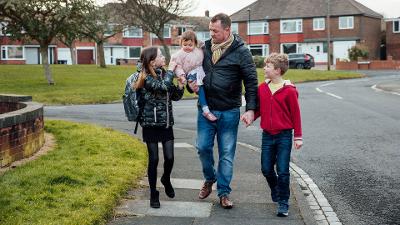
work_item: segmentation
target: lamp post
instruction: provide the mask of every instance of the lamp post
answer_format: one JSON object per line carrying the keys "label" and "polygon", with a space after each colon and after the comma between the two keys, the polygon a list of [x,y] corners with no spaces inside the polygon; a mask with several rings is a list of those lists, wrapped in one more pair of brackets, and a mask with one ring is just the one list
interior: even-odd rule
{"label": "lamp post", "polygon": [[331,56],[330,58],[331,52],[331,48],[330,44],[331,40],[330,27],[330,0],[326,0],[327,6],[327,27],[326,25],[327,31],[327,62],[328,60],[327,70],[330,71],[331,61]]}
{"label": "lamp post", "polygon": [[250,48],[250,17],[251,9],[249,8],[247,9],[248,13],[248,40],[249,50]]}

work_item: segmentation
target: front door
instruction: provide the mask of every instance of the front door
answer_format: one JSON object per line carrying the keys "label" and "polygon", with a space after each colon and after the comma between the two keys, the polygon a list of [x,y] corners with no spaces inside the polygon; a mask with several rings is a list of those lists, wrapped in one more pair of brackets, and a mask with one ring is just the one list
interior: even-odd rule
{"label": "front door", "polygon": [[77,63],[80,64],[92,64],[94,63],[93,56],[93,50],[84,50],[80,49],[82,50],[77,50]]}

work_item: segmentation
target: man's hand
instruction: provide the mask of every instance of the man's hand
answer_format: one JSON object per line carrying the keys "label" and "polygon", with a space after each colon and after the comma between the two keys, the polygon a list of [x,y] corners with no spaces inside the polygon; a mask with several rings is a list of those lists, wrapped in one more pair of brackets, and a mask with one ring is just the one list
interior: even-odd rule
{"label": "man's hand", "polygon": [[303,145],[303,141],[301,140],[295,140],[294,142],[294,146],[296,150],[299,150]]}
{"label": "man's hand", "polygon": [[196,93],[199,91],[199,86],[198,88],[197,82],[193,81],[188,81],[188,84],[191,90]]}
{"label": "man's hand", "polygon": [[243,121],[246,127],[250,126],[253,123],[254,119],[254,110],[250,110],[246,111],[241,117],[240,120]]}

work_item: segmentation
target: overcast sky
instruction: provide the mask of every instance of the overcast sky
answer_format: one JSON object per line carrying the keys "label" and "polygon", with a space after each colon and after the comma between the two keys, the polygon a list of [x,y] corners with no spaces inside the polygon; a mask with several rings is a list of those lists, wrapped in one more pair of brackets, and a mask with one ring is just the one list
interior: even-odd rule
{"label": "overcast sky", "polygon": [[[189,15],[194,16],[203,16],[206,9],[210,11],[210,17],[220,12],[226,13],[230,15],[239,10],[256,1],[254,0],[193,0],[196,5],[195,10],[189,13]],[[389,18],[400,17],[400,0],[356,0],[373,10],[379,13],[384,15],[385,18]],[[103,4],[107,2],[111,2],[114,0],[96,0],[99,4]]]}

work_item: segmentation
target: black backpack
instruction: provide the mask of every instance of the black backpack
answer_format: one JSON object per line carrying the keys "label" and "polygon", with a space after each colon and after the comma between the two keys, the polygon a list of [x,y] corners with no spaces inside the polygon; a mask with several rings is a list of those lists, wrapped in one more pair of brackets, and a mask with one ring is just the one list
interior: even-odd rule
{"label": "black backpack", "polygon": [[125,91],[123,96],[122,96],[125,113],[126,117],[127,117],[128,121],[132,121],[136,122],[134,133],[136,134],[141,111],[140,103],[141,97],[140,90],[137,90],[133,88],[134,84],[137,80],[140,74],[140,72],[135,72],[135,73],[129,76],[126,81]]}

